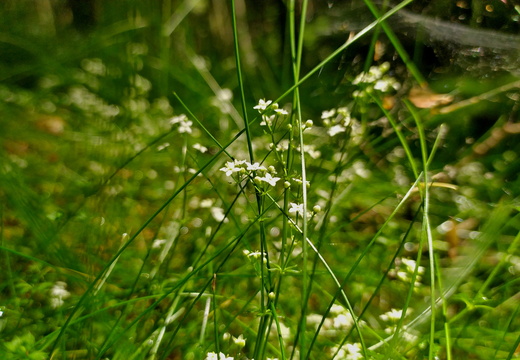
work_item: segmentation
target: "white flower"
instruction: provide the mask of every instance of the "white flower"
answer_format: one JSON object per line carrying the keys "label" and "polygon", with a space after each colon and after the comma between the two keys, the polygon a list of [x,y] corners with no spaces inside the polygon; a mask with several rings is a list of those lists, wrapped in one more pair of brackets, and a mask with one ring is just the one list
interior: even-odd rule
{"label": "white flower", "polygon": [[411,280],[407,272],[402,271],[398,271],[397,274],[396,274],[399,279],[405,282],[409,282]]}
{"label": "white flower", "polygon": [[195,150],[201,151],[200,152],[202,153],[206,153],[208,150],[208,148],[198,143],[197,143],[192,146]]}
{"label": "white flower", "polygon": [[340,125],[335,125],[330,128],[329,128],[327,132],[329,136],[333,137],[339,133],[345,132],[346,130],[346,128],[344,126]]}
{"label": "white flower", "polygon": [[180,124],[179,129],[178,128],[179,133],[192,133],[192,128],[191,130],[192,122],[193,121],[188,121],[190,120],[186,121],[185,121]]}
{"label": "white flower", "polygon": [[205,360],[218,360],[218,355],[216,353],[212,352],[211,352],[209,353],[208,353]]}
{"label": "white flower", "polygon": [[388,91],[389,85],[388,81],[382,80],[378,80],[374,85],[374,89],[377,90],[384,92]]}
{"label": "white flower", "polygon": [[217,91],[216,95],[217,99],[224,102],[227,101],[231,101],[233,98],[233,94],[231,90],[226,88],[225,88]]}
{"label": "white flower", "polygon": [[223,209],[219,207],[211,207],[210,210],[211,214],[216,221],[219,222],[227,220],[225,217],[225,214],[224,209]]}
{"label": "white flower", "polygon": [[354,323],[354,321],[350,313],[343,313],[345,314],[340,314],[333,318],[333,327],[337,329],[346,328],[350,328]]}
{"label": "white flower", "polygon": [[281,142],[280,140],[276,146],[276,151],[279,152],[288,150],[289,146],[289,142],[288,139],[282,139]]}
{"label": "white flower", "polygon": [[352,120],[350,116],[350,115],[347,114],[342,121],[343,126],[347,127],[350,126]]}
{"label": "white flower", "polygon": [[388,313],[387,311],[386,313],[379,316],[381,320],[385,321],[397,322],[402,316],[402,310],[391,309]]}
{"label": "white flower", "polygon": [[304,212],[303,205],[303,204],[292,203],[291,201],[290,206],[289,213],[297,213],[303,216],[303,210]]}
{"label": "white flower", "polygon": [[346,107],[341,107],[337,109],[338,114],[339,114],[345,117],[350,116],[350,113],[348,108]]}
{"label": "white flower", "polygon": [[247,163],[246,162],[247,166],[247,170],[250,171],[255,171],[262,170],[267,171],[267,169],[263,166],[256,162],[256,163],[253,164]]}
{"label": "white flower", "polygon": [[348,359],[355,360],[362,359],[363,357],[363,355],[361,353],[361,348],[359,344],[357,343],[353,344],[346,344],[347,349],[349,354],[347,358]]}
{"label": "white flower", "polygon": [[371,173],[370,170],[366,169],[365,164],[363,161],[359,160],[360,161],[357,161],[353,164],[352,169],[354,170],[355,174],[361,177],[366,179],[366,178],[370,177]]}
{"label": "white flower", "polygon": [[234,360],[234,358],[233,357],[229,357],[222,353],[220,352],[217,356],[217,354],[213,352],[209,352],[211,353],[208,353],[205,360]]}
{"label": "white flower", "polygon": [[70,293],[66,289],[67,285],[66,283],[61,281],[57,281],[51,289],[51,305],[53,308],[57,308],[62,306],[64,304],[64,300],[69,297],[70,297]]}
{"label": "white flower", "polygon": [[357,343],[353,344],[346,344],[340,348],[336,347],[332,347],[331,350],[334,353],[338,352],[337,353],[337,358],[348,360],[354,360],[363,359],[363,355],[361,353],[361,346]]}
{"label": "white flower", "polygon": [[285,109],[276,109],[274,110],[277,115],[286,115],[284,116],[288,115],[288,113]]}
{"label": "white flower", "polygon": [[171,125],[179,124],[179,130],[178,128],[179,133],[192,133],[192,131],[191,127],[193,123],[189,120],[185,114],[181,114],[170,119],[170,121],[169,121]]}
{"label": "white flower", "polygon": [[231,176],[234,172],[238,172],[240,169],[235,167],[235,163],[233,162],[226,162],[226,166],[222,168],[219,170],[225,172],[226,176]]}
{"label": "white flower", "polygon": [[326,110],[322,112],[321,118],[323,119],[327,119],[333,117],[336,113],[336,109],[332,109],[330,110]]}
{"label": "white flower", "polygon": [[340,305],[334,304],[333,304],[331,308],[330,313],[335,314],[340,314],[345,312],[346,311],[344,307]]}
{"label": "white flower", "polygon": [[169,122],[172,125],[183,122],[187,120],[187,116],[184,114],[182,114],[171,118]]}
{"label": "white flower", "polygon": [[280,179],[279,177],[273,177],[270,173],[266,173],[264,177],[256,177],[256,179],[267,183],[271,185],[271,186],[275,186],[276,184]]}
{"label": "white flower", "polygon": [[259,110],[259,112],[261,112],[267,109],[272,102],[271,100],[267,100],[267,101],[263,99],[260,99],[258,105],[257,105],[252,108]]}
{"label": "white flower", "polygon": [[233,341],[238,347],[243,348],[245,346],[246,342],[247,339],[244,338],[242,334],[237,338],[233,336]]}
{"label": "white flower", "polygon": [[[416,261],[412,259],[402,258],[401,261],[404,265],[405,264],[408,269],[408,271],[412,273],[416,271],[415,270],[417,266]],[[419,266],[418,271],[419,274],[424,274],[425,268],[421,266]]]}
{"label": "white flower", "polygon": [[202,208],[208,208],[212,206],[213,204],[213,200],[211,199],[205,199],[200,201],[199,206]]}
{"label": "white flower", "polygon": [[226,176],[230,176],[234,173],[239,172],[244,168],[240,165],[246,164],[245,160],[235,160],[231,162],[226,162],[226,166],[220,169],[220,171],[226,172]]}
{"label": "white flower", "polygon": [[392,89],[396,90],[396,91],[400,89],[400,85],[393,77],[385,76],[383,78],[377,81],[374,85],[374,89],[377,90],[384,92],[387,92]]}

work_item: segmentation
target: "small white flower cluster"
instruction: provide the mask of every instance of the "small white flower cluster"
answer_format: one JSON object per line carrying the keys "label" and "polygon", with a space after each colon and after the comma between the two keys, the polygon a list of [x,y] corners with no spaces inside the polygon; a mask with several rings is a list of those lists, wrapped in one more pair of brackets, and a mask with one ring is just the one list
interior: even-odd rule
{"label": "small white flower cluster", "polygon": [[278,104],[274,103],[270,100],[260,99],[258,104],[256,106],[252,107],[260,112],[262,115],[262,120],[260,124],[261,126],[265,126],[271,131],[272,131],[276,121],[279,117],[283,117],[288,116],[289,113],[284,109],[280,108]]}
{"label": "small white flower cluster", "polygon": [[[389,334],[393,334],[395,332],[398,321],[400,320],[403,315],[403,310],[391,309],[391,310],[385,313],[380,315],[379,317],[383,322],[388,323],[388,326],[384,329],[385,333]],[[409,307],[406,314],[410,313],[412,311]],[[405,328],[406,330],[406,325]]]}
{"label": "small white flower cluster", "polygon": [[[218,354],[214,352],[211,352],[207,353],[205,360],[234,360],[234,357],[225,355],[225,354],[221,352]],[[266,360],[279,360],[276,358],[271,358],[267,357]],[[253,360],[255,359],[250,359]]]}
{"label": "small white flower cluster", "polygon": [[228,356],[221,352],[218,354],[214,352],[209,352],[206,357],[205,360],[234,360],[234,357]]}
{"label": "small white flower cluster", "polygon": [[337,353],[337,356],[334,358],[349,360],[354,360],[363,359],[363,355],[361,353],[361,347],[359,343],[357,343],[351,344],[347,343],[340,348],[336,347],[331,348],[331,353],[333,354]]}
{"label": "small white flower cluster", "polygon": [[340,108],[323,111],[321,117],[323,121],[324,126],[329,129],[327,131],[328,135],[332,137],[340,133],[344,133],[349,127],[353,127],[357,123],[356,119],[351,118],[350,110],[346,107],[342,107]]}
{"label": "small white flower cluster", "polygon": [[[326,318],[322,326],[325,333],[329,335],[334,336],[347,330],[351,329],[354,325],[354,319],[348,310],[343,307],[344,306],[334,304],[331,309],[330,312],[331,317]],[[322,319],[322,315],[316,314],[310,314],[309,317],[309,323],[313,323],[317,327]],[[364,322],[360,320],[360,325],[364,325]]]}
{"label": "small white flower cluster", "polygon": [[254,180],[257,185],[261,185],[266,184],[274,187],[281,178],[272,175],[276,175],[276,169],[272,166],[266,167],[257,163],[252,164],[244,160],[234,160],[234,161],[226,162],[226,166],[219,170],[225,172],[226,176],[233,176],[234,174],[238,174],[238,180],[241,181],[245,176],[252,177],[254,171]]}
{"label": "small white flower cluster", "polygon": [[[289,213],[293,214],[297,214],[301,216],[303,216],[304,212],[304,209],[303,204],[301,204],[290,202],[290,207],[288,211]],[[321,212],[321,206],[319,205],[315,205],[312,210],[314,210],[311,212],[307,211],[307,216],[312,216],[316,214],[317,213]]]}
{"label": "small white flower cluster", "polygon": [[412,277],[417,267],[417,277],[416,275],[414,286],[417,287],[421,286],[422,275],[424,275],[425,269],[423,266],[418,266],[418,268],[415,260],[404,258],[400,258],[400,264],[405,266],[399,266],[396,273],[397,278],[404,282],[409,283],[412,281]]}
{"label": "small white flower cluster", "polygon": [[379,66],[372,66],[367,73],[362,72],[353,80],[352,84],[361,86],[363,90],[357,90],[352,93],[355,98],[369,97],[367,96],[374,91],[378,91],[382,93],[386,93],[399,90],[401,85],[395,78],[386,74],[390,68],[390,64],[387,61]]}
{"label": "small white flower cluster", "polygon": [[178,130],[179,133],[186,133],[190,134],[192,133],[192,129],[191,127],[193,123],[189,120],[185,114],[181,114],[170,119],[169,123],[173,126],[178,124],[179,125]]}
{"label": "small white flower cluster", "polygon": [[333,305],[330,311],[330,313],[335,316],[332,318],[332,322],[333,328],[338,329],[350,329],[354,324],[354,320],[350,312],[342,306],[338,305]]}
{"label": "small white flower cluster", "polygon": [[385,321],[386,322],[392,322],[394,323],[398,321],[402,316],[402,310],[392,309],[391,310],[379,316],[381,320]]}
{"label": "small white flower cluster", "polygon": [[193,149],[197,150],[202,153],[206,153],[208,150],[208,148],[198,143],[194,144],[192,146]]}
{"label": "small white flower cluster", "polygon": [[50,297],[52,307],[55,308],[61,307],[64,303],[64,300],[70,297],[70,292],[66,290],[67,285],[65,282],[61,281],[57,281],[51,289],[51,299]]}

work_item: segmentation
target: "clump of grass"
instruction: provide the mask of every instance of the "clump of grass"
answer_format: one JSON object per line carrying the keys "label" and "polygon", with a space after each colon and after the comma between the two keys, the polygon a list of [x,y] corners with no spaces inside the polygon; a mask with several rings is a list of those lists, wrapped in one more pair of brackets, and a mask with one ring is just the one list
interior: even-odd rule
{"label": "clump of grass", "polygon": [[[272,88],[254,99],[256,81],[241,44],[250,36],[242,2],[231,1],[228,15],[234,80],[224,87],[212,76],[212,60],[201,57],[189,37],[197,38],[183,18],[197,19],[204,10],[188,1],[176,9],[165,4],[162,13],[134,3],[127,21],[107,45],[104,37],[97,38],[103,57],[84,57],[80,50],[77,63],[41,77],[33,89],[22,89],[13,82],[0,88],[9,135],[2,135],[3,144],[0,189],[5,201],[0,210],[2,226],[0,247],[5,265],[0,303],[0,332],[4,340],[0,350],[5,359],[87,358],[92,359],[316,359],[513,358],[518,345],[518,304],[515,275],[519,272],[517,189],[507,184],[507,166],[516,161],[516,149],[493,160],[497,165],[491,173],[465,138],[457,157],[445,153],[457,141],[455,115],[434,116],[429,109],[419,109],[401,96],[416,82],[425,88],[425,80],[385,21],[410,2],[381,10],[368,3],[376,19],[311,67],[304,65],[308,2],[287,2],[287,61],[292,85]],[[363,73],[345,75],[349,92],[333,106],[308,105],[311,81],[372,30],[382,28],[401,60],[372,62],[368,55]],[[142,17],[178,38],[179,45],[152,27],[142,31]],[[477,144],[491,144],[492,130],[477,139]],[[494,127],[505,129],[504,117]],[[26,116],[29,128],[17,120]],[[272,70],[271,79],[283,68]]]}

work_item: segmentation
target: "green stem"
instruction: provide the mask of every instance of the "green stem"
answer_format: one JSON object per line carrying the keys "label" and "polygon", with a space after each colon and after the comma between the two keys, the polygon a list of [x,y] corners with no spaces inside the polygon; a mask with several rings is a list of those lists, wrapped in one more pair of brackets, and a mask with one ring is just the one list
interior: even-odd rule
{"label": "green stem", "polygon": [[234,48],[236,67],[236,69],[240,91],[242,108],[243,116],[248,147],[250,158],[250,162],[254,164],[254,156],[248,118],[247,113],[247,107],[245,99],[244,85],[241,68],[240,55],[238,39],[237,20],[236,15],[235,0],[231,0],[232,20],[233,32]]}
{"label": "green stem", "polygon": [[429,165],[425,131],[421,120],[418,114],[412,106],[407,102],[405,102],[416,123],[420,142],[423,167],[423,173],[424,185],[421,189],[421,193],[423,200],[423,230],[421,238],[425,235],[428,244],[429,256],[430,278],[430,303],[431,301],[430,330],[429,359],[432,360],[435,356],[434,352],[435,348],[434,344],[435,338],[436,297],[436,279],[435,275],[436,273],[435,258],[429,213],[430,200],[429,181]]}

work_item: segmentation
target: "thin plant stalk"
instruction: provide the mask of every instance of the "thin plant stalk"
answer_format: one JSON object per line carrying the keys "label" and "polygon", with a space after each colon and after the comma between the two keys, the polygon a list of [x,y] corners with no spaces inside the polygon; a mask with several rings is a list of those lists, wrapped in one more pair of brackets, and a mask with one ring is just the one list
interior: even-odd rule
{"label": "thin plant stalk", "polygon": [[[441,290],[443,289],[442,282],[442,275],[439,270],[437,272],[437,278],[440,295],[442,303],[442,314],[444,326],[444,330],[446,342],[446,360],[453,360],[452,353],[452,340],[451,333],[450,324],[447,318],[448,314],[447,303],[447,299],[444,298],[444,292]],[[439,258],[437,254],[435,254],[436,265],[439,264]],[[441,268],[437,265],[436,268],[439,269]]]}
{"label": "thin plant stalk", "polygon": [[[247,107],[245,99],[244,84],[241,68],[239,44],[238,40],[237,17],[236,15],[235,0],[231,1],[233,34],[236,69],[240,91],[245,130],[249,154],[251,163],[254,163],[254,154],[251,135],[247,113]],[[271,292],[271,287],[270,274],[264,274],[264,268],[262,265],[261,269],[262,289],[260,293],[260,297],[261,311],[263,314],[260,322],[256,349],[261,349],[265,347],[262,344],[265,340],[263,335],[266,333],[267,329],[268,316],[266,310],[266,300],[266,290]],[[266,238],[266,230],[264,220],[259,223],[260,229],[260,250],[263,255],[268,253]],[[259,214],[263,212],[263,200],[259,191],[255,191]],[[258,351],[255,349],[255,357],[258,357]],[[266,267],[269,267],[269,260],[267,259]]]}
{"label": "thin plant stalk", "polygon": [[[296,26],[295,21],[296,16],[295,11],[295,1],[291,0],[290,5],[290,32],[291,52],[293,63],[293,74],[294,82],[298,83],[300,76],[301,61],[303,52],[303,40],[305,32],[305,27],[308,1],[304,0],[301,5],[300,24],[299,28],[298,41],[296,46],[296,37],[295,30]],[[298,132],[300,151],[300,159],[302,182],[302,204],[303,209],[302,220],[302,233],[303,239],[307,238],[308,227],[307,202],[307,180],[305,159],[303,133],[303,129],[299,91],[298,86],[294,91],[293,98],[294,106],[293,117],[295,115]],[[307,242],[303,240],[302,247],[303,260],[302,265],[302,297],[300,324],[301,329],[300,336],[300,356],[305,359],[306,345],[306,338],[305,334],[307,317],[306,312],[309,295],[308,286],[309,277],[308,268],[308,255]]]}

